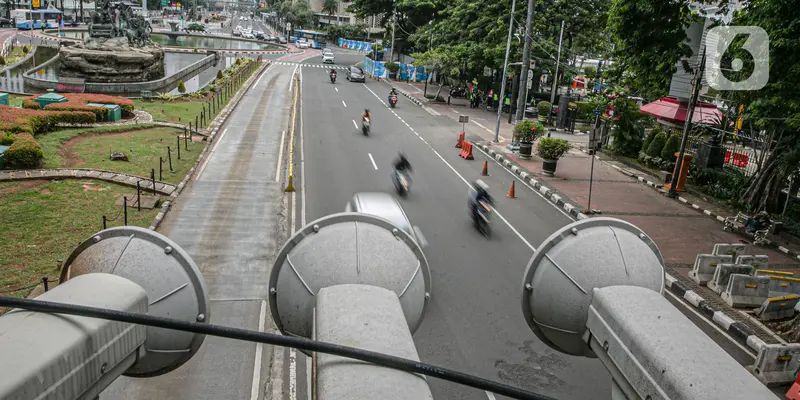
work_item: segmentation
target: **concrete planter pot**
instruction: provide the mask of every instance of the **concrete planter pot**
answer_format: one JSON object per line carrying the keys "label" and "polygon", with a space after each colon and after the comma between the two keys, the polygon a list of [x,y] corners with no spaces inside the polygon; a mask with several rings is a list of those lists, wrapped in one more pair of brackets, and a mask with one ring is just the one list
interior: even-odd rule
{"label": "concrete planter pot", "polygon": [[558,160],[543,160],[543,175],[549,177],[553,177],[556,170]]}
{"label": "concrete planter pot", "polygon": [[532,150],[533,146],[533,143],[529,143],[521,142],[519,144],[519,155],[520,159],[529,160],[531,159]]}

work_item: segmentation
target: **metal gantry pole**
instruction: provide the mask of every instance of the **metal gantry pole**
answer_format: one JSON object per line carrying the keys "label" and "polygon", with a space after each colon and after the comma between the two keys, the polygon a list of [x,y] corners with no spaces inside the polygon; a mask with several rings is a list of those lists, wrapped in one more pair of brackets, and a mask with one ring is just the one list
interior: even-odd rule
{"label": "metal gantry pole", "polygon": [[520,76],[520,81],[519,85],[525,85],[524,95],[521,99],[518,95],[517,103],[516,118],[517,121],[524,120],[526,105],[527,107],[527,86],[528,74],[530,67],[530,49],[532,38],[531,32],[532,21],[534,14],[535,0],[528,0],[528,6],[524,33],[525,37],[522,58],[522,62]]}
{"label": "metal gantry pole", "polygon": [[[513,31],[514,14],[515,10],[516,0],[512,0],[512,6],[509,23],[509,30],[505,55],[503,74],[501,80],[501,90],[499,100],[499,102],[503,102],[505,97],[506,76],[508,67],[508,62]],[[495,137],[494,142],[499,144],[499,132],[502,115],[502,104],[498,104],[497,119],[496,117]]]}

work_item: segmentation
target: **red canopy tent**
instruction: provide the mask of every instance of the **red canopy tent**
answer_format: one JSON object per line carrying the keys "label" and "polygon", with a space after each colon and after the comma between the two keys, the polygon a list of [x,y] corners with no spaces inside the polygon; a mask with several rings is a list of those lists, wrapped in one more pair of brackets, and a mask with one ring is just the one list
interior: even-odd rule
{"label": "red canopy tent", "polygon": [[[640,107],[640,111],[650,115],[664,122],[677,125],[684,125],[686,121],[686,116],[688,109],[688,102],[680,102],[677,98],[671,97],[662,97],[661,99],[644,105]],[[698,123],[713,124],[717,123],[722,116],[722,112],[712,103],[702,102],[697,102],[692,119],[692,123]]]}

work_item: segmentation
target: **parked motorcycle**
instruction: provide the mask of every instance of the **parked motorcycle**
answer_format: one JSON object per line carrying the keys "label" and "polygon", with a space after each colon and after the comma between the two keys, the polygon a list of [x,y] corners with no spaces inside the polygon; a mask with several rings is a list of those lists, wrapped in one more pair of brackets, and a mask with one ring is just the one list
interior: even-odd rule
{"label": "parked motorcycle", "polygon": [[368,136],[370,131],[370,125],[371,123],[369,118],[364,118],[362,122],[362,131],[365,136]]}
{"label": "parked motorcycle", "polygon": [[410,186],[411,182],[407,174],[401,172],[395,169],[393,177],[393,181],[397,192],[401,197],[406,197],[410,190]]}
{"label": "parked motorcycle", "polygon": [[393,95],[389,96],[389,103],[391,107],[391,108],[395,108],[396,105],[398,100],[397,96]]}

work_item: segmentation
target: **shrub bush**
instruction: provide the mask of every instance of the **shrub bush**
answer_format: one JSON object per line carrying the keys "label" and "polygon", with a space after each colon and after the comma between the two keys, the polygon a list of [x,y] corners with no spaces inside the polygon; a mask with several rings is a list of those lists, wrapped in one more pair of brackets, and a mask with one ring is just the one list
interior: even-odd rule
{"label": "shrub bush", "polygon": [[646,153],[650,145],[657,134],[662,131],[660,127],[656,126],[648,132],[648,134],[644,141],[642,146],[641,151],[642,152]]}
{"label": "shrub bush", "polygon": [[220,80],[221,79],[223,78],[223,74],[222,70],[218,70],[216,77],[216,79]]}
{"label": "shrub bush", "polygon": [[540,116],[547,116],[550,111],[551,107],[550,103],[546,101],[541,101],[536,105],[537,111],[537,115]]}
{"label": "shrub bush", "polygon": [[[82,93],[61,93],[68,100],[65,102],[56,104],[63,105],[69,105],[73,107],[76,107],[84,105],[88,103],[109,104],[119,105],[123,113],[132,113],[135,108],[133,101],[127,98],[102,94]],[[41,109],[35,99],[42,95],[36,95],[25,98],[23,101],[23,107],[34,109]]]}
{"label": "shrub bush", "polygon": [[660,158],[661,152],[664,148],[666,144],[667,140],[666,133],[662,132],[657,133],[651,142],[646,152],[647,155],[653,158]]}
{"label": "shrub bush", "polygon": [[6,166],[11,169],[24,168],[36,168],[40,166],[44,156],[42,148],[32,135],[25,133],[19,133],[10,147],[4,152]]}
{"label": "shrub bush", "polygon": [[23,99],[22,107],[27,109],[40,110],[42,109],[40,104],[34,100],[29,98],[24,98],[26,99]]}
{"label": "shrub bush", "polygon": [[96,117],[94,113],[82,112],[72,112],[50,111],[14,108],[6,106],[0,106],[0,131],[6,131],[14,133],[24,132],[32,134],[37,134],[45,132],[51,129],[58,123],[92,123],[96,121]]}
{"label": "shrub bush", "polygon": [[594,109],[593,104],[587,101],[583,101],[581,102],[576,102],[577,107],[576,114],[576,119],[584,121],[590,121],[594,120],[595,115],[594,114]]}
{"label": "shrub bush", "polygon": [[5,57],[4,57],[0,55],[0,65],[6,65],[6,61]]}
{"label": "shrub bush", "polygon": [[661,152],[661,158],[665,160],[671,160],[677,158],[674,154],[680,151],[680,147],[681,139],[679,134],[673,134],[667,139],[666,143]]}
{"label": "shrub bush", "polygon": [[537,154],[542,158],[546,160],[556,160],[568,152],[570,148],[569,142],[563,139],[550,138],[544,137],[538,141],[537,148]]}
{"label": "shrub bush", "polygon": [[182,94],[186,92],[185,84],[183,80],[180,80],[177,87],[178,91]]}
{"label": "shrub bush", "polygon": [[8,146],[12,144],[14,140],[15,136],[15,135],[9,132],[2,132],[4,133],[0,133],[0,145]]}
{"label": "shrub bush", "polygon": [[514,126],[513,131],[517,137],[520,142],[528,143],[532,143],[539,137],[541,137],[545,130],[543,126],[531,120],[524,120],[519,122]]}
{"label": "shrub bush", "polygon": [[22,50],[24,54],[28,54],[30,50],[30,47],[28,45],[24,45]]}
{"label": "shrub bush", "polygon": [[64,103],[58,103],[47,105],[45,110],[52,111],[56,111],[89,112],[95,114],[96,117],[94,122],[103,121],[107,120],[110,113],[109,109],[105,107],[96,107],[74,102],[66,102]]}

